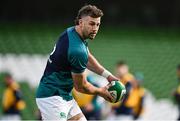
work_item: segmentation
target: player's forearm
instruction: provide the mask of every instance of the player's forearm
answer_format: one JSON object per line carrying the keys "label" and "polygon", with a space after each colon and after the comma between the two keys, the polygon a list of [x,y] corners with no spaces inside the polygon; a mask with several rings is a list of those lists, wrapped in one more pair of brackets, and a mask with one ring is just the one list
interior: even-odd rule
{"label": "player's forearm", "polygon": [[99,92],[99,88],[96,87],[89,83],[86,79],[87,78],[85,72],[84,72],[80,74],[72,73],[72,75],[74,82],[74,86],[77,91],[88,94],[98,94]]}
{"label": "player's forearm", "polygon": [[94,86],[87,81],[82,85],[79,85],[75,87],[77,91],[82,92],[80,93],[93,94],[94,95],[95,94],[99,94],[100,92],[100,88],[98,88]]}

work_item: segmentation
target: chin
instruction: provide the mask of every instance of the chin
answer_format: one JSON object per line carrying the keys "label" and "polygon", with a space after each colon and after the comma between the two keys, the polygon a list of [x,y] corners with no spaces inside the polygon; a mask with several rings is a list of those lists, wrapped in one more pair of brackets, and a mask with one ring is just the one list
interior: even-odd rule
{"label": "chin", "polygon": [[95,39],[91,37],[88,39],[92,40]]}
{"label": "chin", "polygon": [[96,36],[90,36],[89,39],[93,40],[95,37]]}

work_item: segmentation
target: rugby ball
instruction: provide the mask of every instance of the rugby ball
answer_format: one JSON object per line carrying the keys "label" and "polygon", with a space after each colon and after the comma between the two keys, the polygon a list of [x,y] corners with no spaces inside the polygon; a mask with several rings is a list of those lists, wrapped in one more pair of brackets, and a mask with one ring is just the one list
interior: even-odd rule
{"label": "rugby ball", "polygon": [[108,90],[110,94],[113,98],[112,103],[116,103],[117,102],[122,101],[126,93],[126,89],[124,85],[118,80],[116,81],[112,81],[111,80],[110,85],[108,89]]}

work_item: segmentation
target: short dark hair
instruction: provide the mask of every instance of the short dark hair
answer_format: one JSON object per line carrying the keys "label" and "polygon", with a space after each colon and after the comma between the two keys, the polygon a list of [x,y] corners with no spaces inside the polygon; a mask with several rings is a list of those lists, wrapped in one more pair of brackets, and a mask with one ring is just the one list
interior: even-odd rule
{"label": "short dark hair", "polygon": [[79,23],[79,19],[80,19],[84,16],[89,16],[95,18],[102,17],[103,15],[103,14],[102,10],[101,10],[94,5],[86,5],[82,7],[78,12],[78,14],[75,20],[75,25],[78,25]]}
{"label": "short dark hair", "polygon": [[123,66],[121,65],[126,65],[126,62],[122,60],[121,60],[117,62],[116,65],[118,67]]}

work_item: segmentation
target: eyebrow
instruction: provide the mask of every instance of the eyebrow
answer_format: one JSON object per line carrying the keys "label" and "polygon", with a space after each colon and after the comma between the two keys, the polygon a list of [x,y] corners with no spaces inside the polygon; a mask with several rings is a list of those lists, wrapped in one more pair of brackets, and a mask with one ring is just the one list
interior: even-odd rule
{"label": "eyebrow", "polygon": [[90,23],[100,24],[100,22],[97,23],[93,21],[90,21]]}

